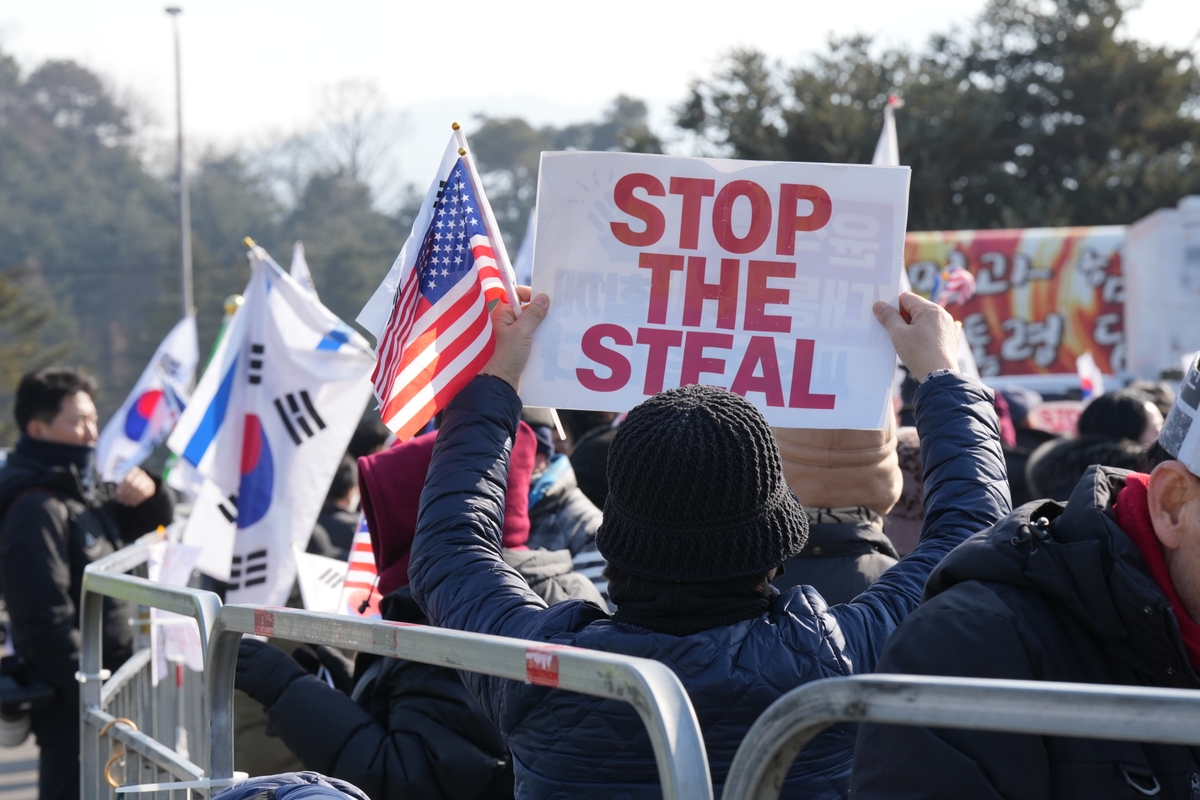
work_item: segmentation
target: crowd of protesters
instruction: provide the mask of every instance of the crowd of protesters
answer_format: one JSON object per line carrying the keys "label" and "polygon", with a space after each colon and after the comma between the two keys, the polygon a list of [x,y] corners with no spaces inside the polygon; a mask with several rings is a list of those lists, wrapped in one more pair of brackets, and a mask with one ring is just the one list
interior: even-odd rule
{"label": "crowd of protesters", "polygon": [[[898,310],[880,303],[875,311],[912,378],[897,418],[881,431],[772,429],[750,402],[721,388],[692,385],[662,392],[623,415],[522,408],[516,389],[547,300],[538,297],[519,315],[504,305],[493,314],[498,340],[492,360],[440,415],[436,431],[394,444],[376,421],[362,426],[332,484],[309,551],[345,558],[361,510],[375,536],[382,618],[651,658],[670,666],[688,691],[701,726],[717,797],[745,732],[771,703],[799,685],[822,678],[881,672],[1200,688],[1200,457],[1181,450],[1182,403],[1200,403],[1200,372],[1188,373],[1178,399],[1162,384],[1135,384],[1089,402],[1072,436],[1047,435],[1028,424],[1042,397],[1014,385],[995,392],[957,371],[957,327],[941,307],[906,293]],[[299,650],[248,637],[239,650],[236,686],[248,699],[248,724],[293,760],[276,761],[239,747],[237,768],[251,772],[313,770],[232,789],[229,798],[291,793],[366,798],[649,798],[661,796],[657,764],[638,712],[627,704],[421,664],[322,648]],[[23,380],[16,403],[21,438],[0,475],[0,566],[15,650],[55,689],[55,704],[33,716],[41,754],[40,797],[72,797],[79,784],[77,692],[79,582],[85,565],[171,518],[171,499],[159,480],[137,469],[119,487],[97,483],[90,460],[96,425],[92,382],[78,371],[45,369]],[[1200,797],[1200,759],[1187,747],[934,729],[844,725],[831,727],[806,747],[783,781],[782,797]],[[107,607],[105,657],[114,667],[129,654],[129,610]]]}

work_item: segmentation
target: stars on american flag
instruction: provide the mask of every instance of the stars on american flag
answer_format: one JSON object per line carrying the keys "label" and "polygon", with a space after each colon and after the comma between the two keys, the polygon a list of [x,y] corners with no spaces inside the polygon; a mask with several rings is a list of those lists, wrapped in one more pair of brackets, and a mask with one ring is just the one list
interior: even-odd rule
{"label": "stars on american flag", "polygon": [[421,293],[433,304],[455,285],[460,278],[471,270],[474,260],[470,245],[471,237],[486,234],[469,179],[461,166],[455,168],[441,186],[434,204],[434,216],[415,266],[421,277]]}

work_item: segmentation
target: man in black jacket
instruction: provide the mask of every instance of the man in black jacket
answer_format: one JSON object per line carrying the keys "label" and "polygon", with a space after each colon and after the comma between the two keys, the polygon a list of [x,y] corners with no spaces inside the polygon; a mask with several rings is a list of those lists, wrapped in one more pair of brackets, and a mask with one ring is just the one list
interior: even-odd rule
{"label": "man in black jacket", "polygon": [[[171,521],[174,503],[159,482],[136,467],[117,485],[99,483],[94,467],[94,445],[98,436],[93,379],[72,369],[47,369],[24,376],[17,389],[15,414],[21,436],[0,475],[0,577],[10,619],[14,648],[56,692],[52,706],[34,716],[31,724],[40,748],[39,796],[42,800],[76,797],[79,791],[79,699],[75,676],[80,652],[79,609],[83,571],[87,565],[115,551],[124,542]],[[114,669],[131,655],[131,605],[105,600],[103,652],[105,667]]]}
{"label": "man in black jacket", "polygon": [[[1200,406],[1200,371],[1193,367],[1163,430],[1150,475],[1093,465],[1084,475],[1067,502],[1033,501],[956,549],[931,573],[922,604],[890,638],[876,670],[881,672],[1200,689],[1200,441],[1200,424],[1192,424]],[[1042,800],[1073,798],[1200,798],[1200,760],[1194,747],[969,731],[871,725],[860,729],[850,790],[855,798],[956,798]]]}

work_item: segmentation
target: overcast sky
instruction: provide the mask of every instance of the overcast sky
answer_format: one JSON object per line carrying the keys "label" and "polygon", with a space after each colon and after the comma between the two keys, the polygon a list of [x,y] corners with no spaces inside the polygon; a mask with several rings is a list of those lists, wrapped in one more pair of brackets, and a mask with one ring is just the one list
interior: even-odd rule
{"label": "overcast sky", "polygon": [[[336,3],[299,0],[181,0],[186,131],[198,144],[251,147],[312,125],[323,88],[351,78],[375,81],[390,107],[407,109],[405,130],[398,130],[400,167],[405,179],[424,183],[440,156],[451,119],[460,119],[470,131],[470,117],[476,112],[522,115],[536,123],[563,123],[591,118],[619,92],[649,100],[657,120],[665,120],[670,106],[683,98],[691,80],[709,75],[716,60],[734,46],[754,46],[789,62],[822,48],[829,34],[868,33],[888,43],[922,44],[931,33],[966,24],[983,6],[982,0],[752,0],[728,4],[609,0],[600,3],[524,2],[389,2],[385,0],[342,0]],[[26,69],[48,58],[72,58],[105,75],[118,90],[138,96],[163,126],[173,125],[173,63],[170,23],[161,0],[0,0],[0,48],[15,55]],[[1128,14],[1126,33],[1151,42],[1183,46],[1200,36],[1200,0],[1144,0],[1143,7]]]}

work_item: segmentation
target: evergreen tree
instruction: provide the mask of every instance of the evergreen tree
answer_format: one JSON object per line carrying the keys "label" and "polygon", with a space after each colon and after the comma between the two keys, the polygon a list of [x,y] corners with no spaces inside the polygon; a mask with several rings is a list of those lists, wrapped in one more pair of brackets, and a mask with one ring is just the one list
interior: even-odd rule
{"label": "evergreen tree", "polygon": [[883,106],[893,92],[906,101],[896,118],[902,163],[913,166],[909,221],[911,230],[1128,223],[1200,189],[1200,168],[1193,149],[1200,140],[1200,75],[1193,52],[1149,45],[1118,35],[1127,4],[1114,0],[992,0],[970,32],[934,36],[923,50],[877,49],[868,37],[832,40],[828,50],[803,66],[787,69],[752,51],[736,51],[713,78],[696,84],[676,115],[680,127],[697,135],[710,151],[742,158],[869,163],[881,127]]}

